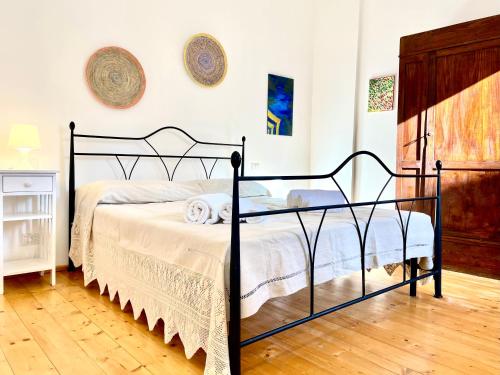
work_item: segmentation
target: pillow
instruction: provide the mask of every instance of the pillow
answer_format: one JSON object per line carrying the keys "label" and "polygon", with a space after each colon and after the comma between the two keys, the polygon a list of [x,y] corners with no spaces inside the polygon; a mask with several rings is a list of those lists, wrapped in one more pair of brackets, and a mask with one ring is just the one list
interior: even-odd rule
{"label": "pillow", "polygon": [[98,203],[113,204],[140,203],[147,203],[185,200],[191,197],[203,193],[195,182],[174,182],[162,180],[147,181],[149,180],[139,181],[112,180],[110,181],[100,181],[84,185],[78,188],[76,193],[77,199],[82,196],[91,195],[98,199]]}
{"label": "pillow", "polygon": [[[287,208],[300,208],[318,206],[338,205],[347,203],[343,195],[340,191],[336,190],[305,189],[291,189],[287,196]],[[334,212],[343,210],[338,208],[331,210]]]}
{"label": "pillow", "polygon": [[[212,179],[208,180],[199,180],[198,183],[199,188],[205,193],[224,193],[228,194],[232,196],[233,183],[233,179]],[[261,184],[255,181],[243,181],[239,183],[239,193],[241,198],[247,197],[272,196],[268,189]]]}

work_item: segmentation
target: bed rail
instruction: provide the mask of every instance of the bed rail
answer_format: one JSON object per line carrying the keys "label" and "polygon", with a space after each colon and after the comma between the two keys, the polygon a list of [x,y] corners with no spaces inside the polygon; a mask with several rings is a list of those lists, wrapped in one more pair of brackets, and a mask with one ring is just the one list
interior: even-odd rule
{"label": "bed rail", "polygon": [[[228,143],[201,141],[196,139],[184,130],[174,126],[164,126],[142,137],[132,137],[108,135],[80,134],[75,132],[75,123],[71,121],[69,125],[70,133],[70,149],[69,172],[69,203],[68,230],[69,244],[71,244],[71,228],[73,223],[75,211],[75,156],[97,156],[106,158],[110,157],[115,159],[119,165],[123,174],[124,180],[130,180],[138,163],[141,158],[151,158],[158,159],[161,163],[165,171],[168,180],[172,181],[179,166],[184,159],[198,159],[202,165],[206,178],[210,179],[213,171],[216,165],[219,160],[231,160],[231,158],[226,156],[200,155],[191,155],[190,152],[198,145],[224,147],[233,147],[241,148],[241,176],[244,176],[244,161],[246,137],[243,135],[241,143]],[[144,142],[151,151],[150,153],[85,152],[75,152],[75,138],[98,139],[126,141]],[[186,150],[186,151],[179,155],[171,154],[160,154],[149,139],[157,134],[166,131],[176,132],[183,135],[188,141],[192,142]],[[128,174],[120,158],[136,158]],[[172,170],[169,169],[163,159],[178,159]],[[72,272],[75,268],[70,258],[68,270]],[[206,162],[208,160],[214,161],[209,170]]]}
{"label": "bed rail", "polygon": [[[406,285],[410,284],[410,296],[416,296],[417,280],[434,276],[434,296],[438,298],[442,297],[441,282],[442,267],[441,188],[441,175],[442,163],[438,160],[436,164],[437,174],[398,174],[391,171],[378,156],[368,151],[358,151],[346,158],[332,173],[315,175],[277,176],[240,176],[238,171],[242,163],[242,156],[236,150],[231,156],[231,162],[233,169],[233,188],[231,234],[230,294],[229,351],[231,375],[237,375],[241,374],[240,359],[241,348],[291,328],[376,296]],[[251,217],[276,215],[295,213],[300,224],[306,240],[309,259],[309,285],[310,303],[308,316],[242,341],[240,333],[241,301],[240,266],[240,219]],[[408,228],[414,203],[423,201],[434,201],[434,268],[424,274],[417,276],[417,258],[409,259],[410,269],[410,278],[403,271],[403,281],[390,286],[370,293],[366,293],[365,246],[369,226],[376,206],[382,204],[395,204],[400,222],[403,245],[403,264],[407,263],[407,248]],[[316,247],[325,216],[328,209],[348,208],[353,218],[360,247],[362,292],[360,297],[320,311],[315,311],[314,295],[314,282]],[[300,180],[317,180],[319,179],[331,179],[343,196],[347,203],[303,208],[293,208],[247,213],[240,213],[239,206],[239,181]],[[376,160],[389,176],[377,197],[375,201],[351,203],[337,181],[335,177],[351,160],[362,155],[366,155]],[[379,200],[392,178],[431,178],[436,179],[436,195],[419,197],[384,200]],[[314,243],[309,237],[301,217],[301,212],[322,211],[322,214]],[[362,231],[353,208],[362,206],[372,207],[366,226]],[[406,223],[404,223],[400,203],[411,203],[411,205]]]}

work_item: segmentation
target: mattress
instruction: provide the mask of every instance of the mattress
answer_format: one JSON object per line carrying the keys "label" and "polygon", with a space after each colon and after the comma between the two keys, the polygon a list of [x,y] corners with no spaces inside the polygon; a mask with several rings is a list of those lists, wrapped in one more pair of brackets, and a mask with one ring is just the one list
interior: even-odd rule
{"label": "mattress", "polygon": [[[93,230],[95,249],[106,248],[110,245],[136,254],[161,260],[204,275],[220,276],[223,266],[225,290],[229,289],[229,264],[230,224],[207,225],[185,224],[183,212],[185,202],[177,202],[123,205],[100,205],[95,209]],[[242,318],[253,315],[270,298],[288,295],[306,286],[309,272],[309,257],[306,238],[295,214],[267,216],[262,224],[241,224],[241,304]],[[348,209],[339,213],[327,213],[318,240],[315,267],[315,283],[322,283],[337,277],[352,273],[361,269],[360,247],[352,215]],[[380,209],[375,211],[369,228],[365,253],[365,268],[375,268],[402,261],[402,239],[397,211]],[[431,257],[433,253],[433,232],[429,216],[419,213],[413,213],[410,222],[407,257]],[[316,236],[321,214],[301,214],[312,245]],[[370,208],[356,208],[355,213],[363,233],[370,212]],[[406,211],[402,218],[406,221]]]}

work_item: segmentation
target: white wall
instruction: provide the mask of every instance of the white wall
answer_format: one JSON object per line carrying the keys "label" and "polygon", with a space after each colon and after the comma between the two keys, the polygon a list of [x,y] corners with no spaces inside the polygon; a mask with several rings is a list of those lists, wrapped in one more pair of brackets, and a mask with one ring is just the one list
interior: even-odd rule
{"label": "white wall", "polygon": [[[500,0],[426,0],[412,1],[390,0],[362,0],[360,20],[359,70],[358,77],[356,148],[370,150],[380,156],[391,169],[396,170],[397,99],[393,112],[367,113],[368,83],[370,78],[385,74],[397,74],[399,65],[399,39],[403,36],[493,15],[500,13]],[[374,163],[362,161],[356,165],[356,182],[355,195],[357,200],[371,200],[375,198],[387,178]],[[394,183],[388,187],[386,197],[392,197],[396,194]]]}
{"label": "white wall", "polygon": [[[58,0],[47,2],[22,0],[14,1],[0,0],[0,72],[0,168],[8,168],[15,163],[17,153],[7,148],[8,125],[20,122],[36,124],[41,128],[42,149],[36,153],[40,167],[61,169],[58,208],[58,264],[66,263],[66,254],[68,122],[76,121],[78,131],[92,133],[143,135],[162,125],[177,124],[202,139],[238,142],[243,134],[248,137],[247,174],[328,173],[355,149],[368,149],[378,154],[391,168],[395,169],[396,141],[396,110],[383,113],[367,113],[368,78],[387,73],[397,73],[399,41],[401,36],[500,13],[500,0],[424,0],[420,1],[384,0],[218,0],[207,2],[198,0],[98,1],[73,2]],[[148,81],[145,95],[137,105],[127,110],[113,110],[98,103],[87,90],[83,75],[85,62],[96,49],[108,45],[118,45],[130,50],[142,64]],[[215,89],[203,89],[191,81],[184,70],[182,52],[185,40],[198,31],[211,33],[221,41],[227,53],[229,66],[225,81]],[[268,72],[295,78],[294,133],[292,137],[274,137],[265,135]],[[361,162],[355,168],[355,198],[372,199],[383,182],[378,171],[369,164]],[[351,189],[351,169],[346,169],[338,178],[349,196]],[[394,186],[390,185],[387,195],[394,196]],[[251,171],[251,163],[259,166]]]}
{"label": "white wall", "polygon": [[[311,91],[313,6],[309,0],[217,0],[209,2],[192,0],[125,1],[121,0],[63,1],[0,0],[0,66],[2,73],[0,96],[0,168],[14,165],[16,154],[7,148],[8,125],[20,122],[38,125],[41,131],[42,148],[37,154],[40,168],[60,169],[60,192],[58,202],[58,264],[65,264],[67,251],[67,204],[68,122],[74,119],[80,132],[141,136],[162,125],[173,124],[181,126],[201,140],[238,142],[243,134],[248,138],[247,167],[250,174],[309,173]],[[136,55],[145,70],[147,85],[143,99],[135,106],[126,110],[116,110],[105,107],[95,100],[87,89],[83,75],[85,62],[97,48],[118,44]],[[184,43],[193,33],[206,32],[218,37],[228,56],[228,73],[222,85],[212,89],[201,88],[190,80],[184,69],[182,57]],[[275,137],[266,135],[267,76],[268,72],[295,78],[294,124],[293,137]],[[252,160],[260,164],[257,169],[249,171]]]}
{"label": "white wall", "polygon": [[[318,174],[331,172],[335,168],[352,152],[353,147],[357,54],[359,10],[360,0],[347,1],[343,0],[317,0],[315,5],[313,65],[313,83],[311,129],[311,173]],[[347,196],[351,197],[352,169],[350,163],[339,175],[337,180]],[[316,187],[330,188],[334,186],[332,181],[317,180],[312,185]]]}

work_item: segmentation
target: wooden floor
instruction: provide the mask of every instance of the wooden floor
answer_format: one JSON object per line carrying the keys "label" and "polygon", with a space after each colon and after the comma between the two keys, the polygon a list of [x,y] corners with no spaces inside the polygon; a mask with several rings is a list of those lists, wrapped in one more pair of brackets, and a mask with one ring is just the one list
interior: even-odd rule
{"label": "wooden floor", "polygon": [[[432,284],[419,288],[418,298],[408,298],[406,287],[354,306],[247,347],[242,352],[242,367],[246,374],[500,374],[500,281],[446,271],[444,275],[443,299],[432,299]],[[6,294],[0,298],[0,374],[145,374],[202,374],[205,355],[200,351],[190,361],[185,358],[181,342],[177,337],[169,344],[163,344],[161,326],[149,333],[144,317],[135,322],[129,308],[122,312],[117,301],[110,302],[108,295],[100,296],[96,284],[84,289],[81,273],[58,272],[58,285],[54,289],[49,285],[47,276],[30,275],[6,279]],[[257,315],[244,321],[243,336],[254,334],[304,315],[308,303],[306,291],[290,297],[272,300]],[[317,288],[317,309],[354,297],[359,289],[358,277],[349,277]],[[373,271],[367,274],[372,289],[387,285],[390,280],[382,273]]]}

